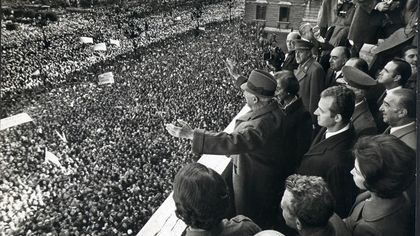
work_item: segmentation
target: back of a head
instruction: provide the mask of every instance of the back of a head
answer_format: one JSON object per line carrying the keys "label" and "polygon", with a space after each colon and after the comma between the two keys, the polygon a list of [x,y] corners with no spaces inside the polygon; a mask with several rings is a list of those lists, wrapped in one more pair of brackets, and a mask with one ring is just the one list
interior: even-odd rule
{"label": "back of a head", "polygon": [[382,198],[392,198],[396,197],[408,188],[414,179],[416,160],[416,155],[414,150],[413,150],[402,141],[392,135],[383,135],[369,136],[361,137],[356,143],[353,148],[353,154],[359,164],[360,171],[365,180],[364,184],[367,189]]}
{"label": "back of a head", "polygon": [[293,196],[290,212],[295,215],[299,220],[304,228],[320,227],[324,227],[328,224],[329,218],[334,214],[334,199],[326,183],[321,177],[300,175],[295,174],[288,177],[285,182],[286,188]]}
{"label": "back of a head", "polygon": [[229,203],[229,198],[227,186],[222,177],[215,171],[199,163],[192,163],[185,166],[179,171],[175,177],[173,186],[174,188],[173,198],[176,206],[176,215],[188,225],[194,228],[209,230],[220,222],[223,218]]}
{"label": "back of a head", "polygon": [[350,89],[343,86],[333,86],[326,89],[321,93],[321,97],[333,97],[334,101],[330,109],[334,116],[336,113],[341,115],[342,119],[345,124],[349,122],[353,114],[355,105],[355,101],[356,97],[354,92]]}
{"label": "back of a head", "polygon": [[356,57],[352,57],[347,61],[345,65],[348,66],[356,67],[358,69],[364,72],[364,73],[368,73],[369,71],[369,66],[367,62],[364,59]]}
{"label": "back of a head", "polygon": [[396,96],[398,99],[398,107],[407,110],[407,117],[410,118],[415,119],[416,117],[416,96],[415,92],[411,89],[402,88],[397,90],[392,91],[392,94]]}

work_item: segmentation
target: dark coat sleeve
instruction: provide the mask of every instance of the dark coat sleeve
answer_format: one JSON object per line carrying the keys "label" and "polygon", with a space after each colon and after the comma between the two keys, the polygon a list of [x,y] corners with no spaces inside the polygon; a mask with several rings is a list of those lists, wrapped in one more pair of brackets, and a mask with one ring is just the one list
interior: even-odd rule
{"label": "dark coat sleeve", "polygon": [[195,130],[192,145],[193,152],[200,154],[222,154],[227,155],[245,153],[258,149],[265,143],[266,143],[273,129],[269,124],[262,119],[256,120],[239,131],[236,131],[230,134],[223,132],[215,133],[202,130]]}

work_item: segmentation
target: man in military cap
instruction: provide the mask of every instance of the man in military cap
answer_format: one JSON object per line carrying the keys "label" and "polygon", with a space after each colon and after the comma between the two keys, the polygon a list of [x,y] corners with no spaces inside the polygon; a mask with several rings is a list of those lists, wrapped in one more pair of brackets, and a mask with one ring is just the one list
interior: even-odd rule
{"label": "man in military cap", "polygon": [[181,127],[171,124],[167,124],[166,129],[173,136],[192,140],[192,151],[199,154],[211,154],[232,155],[233,167],[232,176],[236,214],[244,215],[250,218],[265,230],[275,224],[275,218],[280,200],[285,178],[279,169],[285,164],[287,156],[283,154],[282,141],[282,125],[284,114],[275,100],[273,99],[277,85],[276,81],[270,73],[259,70],[253,70],[249,76],[248,80],[240,86],[246,101],[251,110],[237,119],[234,131],[230,134],[223,132],[212,132],[192,128],[184,122],[179,120]]}
{"label": "man in military cap", "polygon": [[315,59],[312,54],[311,50],[314,45],[310,42],[303,40],[295,40],[296,61],[299,65],[295,75],[299,82],[300,87],[299,94],[301,95],[303,103],[305,107],[310,113],[312,117],[313,124],[317,125],[317,119],[315,115],[312,115],[317,108],[318,101],[320,100],[320,95],[322,91],[326,88],[325,81],[325,73],[322,67]]}
{"label": "man in military cap", "polygon": [[359,137],[365,135],[374,135],[378,133],[375,121],[369,109],[366,99],[367,90],[372,87],[376,85],[377,82],[371,77],[367,74],[357,68],[348,66],[343,66],[342,71],[346,85],[346,86],[354,92],[356,96],[355,107],[352,117],[352,121],[356,136]]}

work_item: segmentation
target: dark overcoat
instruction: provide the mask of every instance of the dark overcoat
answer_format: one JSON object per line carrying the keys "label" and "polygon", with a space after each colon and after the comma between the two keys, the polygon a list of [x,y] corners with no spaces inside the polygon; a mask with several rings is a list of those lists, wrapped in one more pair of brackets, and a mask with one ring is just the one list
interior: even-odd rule
{"label": "dark overcoat", "polygon": [[351,149],[355,140],[355,136],[353,126],[348,130],[323,140],[322,138],[326,131],[326,128],[322,128],[314,139],[308,152],[304,156],[301,164],[297,171],[298,174],[305,175],[322,176],[327,183],[336,201],[336,213],[341,217],[346,217],[348,214],[355,199],[357,191],[350,172],[354,165],[354,160],[351,154]]}
{"label": "dark overcoat", "polygon": [[285,140],[284,138],[285,145],[284,143],[285,152],[289,154],[288,156],[288,160],[283,167],[283,171],[287,176],[295,172],[297,167],[299,166],[303,156],[308,150],[311,144],[312,122],[310,113],[304,108],[301,98],[299,98],[287,106],[283,110],[286,115],[285,122],[283,122],[284,128],[283,128]]}
{"label": "dark overcoat", "polygon": [[358,196],[352,209],[349,217],[344,220],[349,230],[353,236],[385,236],[406,235],[410,235],[410,201],[401,194],[400,196],[385,203],[378,203],[375,201],[365,201],[372,195],[368,190]]}
{"label": "dark overcoat", "polygon": [[367,103],[364,99],[363,102],[357,106],[356,106],[352,116],[352,122],[355,130],[356,136],[357,137],[359,137],[367,135],[376,135],[378,132],[376,124],[372,114],[370,111]]}
{"label": "dark overcoat", "polygon": [[234,131],[230,134],[223,132],[214,133],[201,130],[195,130],[192,147],[193,152],[201,154],[212,154],[235,155],[232,157],[233,165],[232,177],[233,185],[236,214],[246,215],[263,228],[269,222],[273,221],[277,212],[278,206],[281,199],[279,199],[280,190],[284,184],[284,177],[281,172],[281,168],[286,160],[287,155],[280,144],[282,140],[282,124],[285,115],[279,107],[278,103],[274,101],[268,105],[256,110],[252,110],[237,119]]}
{"label": "dark overcoat", "polygon": [[325,79],[325,72],[321,65],[317,62],[316,62],[315,58],[310,58],[308,61],[299,66],[295,74],[295,75],[299,82],[300,87],[299,92],[300,95],[305,108],[309,111],[312,117],[313,124],[317,124],[317,119],[313,112],[317,109],[319,100],[320,100],[320,95],[322,91],[326,88]]}

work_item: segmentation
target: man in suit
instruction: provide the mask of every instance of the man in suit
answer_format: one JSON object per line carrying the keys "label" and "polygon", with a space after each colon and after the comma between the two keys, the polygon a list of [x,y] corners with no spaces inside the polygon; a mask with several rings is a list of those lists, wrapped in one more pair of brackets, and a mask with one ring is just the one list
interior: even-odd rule
{"label": "man in suit", "polygon": [[382,115],[379,111],[379,108],[382,104],[385,97],[387,93],[400,89],[406,84],[411,75],[411,66],[406,61],[399,59],[395,58],[388,62],[379,74],[377,81],[378,81],[378,85],[374,87],[372,93],[368,97],[368,101],[370,109],[375,119],[379,132],[383,132],[387,128],[387,124],[383,123]]}
{"label": "man in suit", "polygon": [[380,109],[383,115],[383,119],[389,126],[384,133],[393,135],[400,139],[414,150],[416,150],[416,96],[414,91],[410,89],[403,88],[398,90],[393,91],[387,94],[382,105]]}
{"label": "man in suit", "polygon": [[326,76],[326,83],[327,87],[328,87],[344,83],[342,71],[341,70],[342,68],[350,57],[350,50],[347,48],[342,46],[338,46],[333,49],[330,54],[330,60],[329,58],[330,67],[327,71]]}
{"label": "man in suit", "polygon": [[243,92],[246,101],[251,110],[237,119],[234,131],[230,134],[223,132],[211,132],[199,129],[193,129],[183,121],[179,121],[181,127],[170,124],[166,124],[167,131],[173,136],[192,140],[192,149],[194,153],[204,154],[234,155],[232,159],[233,163],[232,178],[236,213],[247,216],[264,229],[271,227],[275,222],[275,218],[280,200],[279,196],[286,177],[279,171],[287,160],[287,155],[283,153],[283,149],[281,145],[283,138],[281,129],[284,115],[277,102],[273,99],[277,84],[271,73],[259,70],[253,70],[249,76],[248,80],[240,86]]}
{"label": "man in suit", "polygon": [[376,81],[371,77],[369,75],[354,67],[344,66],[342,69],[347,88],[351,89],[355,94],[356,98],[355,105],[355,109],[352,116],[352,123],[357,137],[368,135],[373,135],[377,134],[377,129],[376,124],[367,104],[365,95],[366,95],[368,89],[373,86],[376,85]]}
{"label": "man in suit", "polygon": [[300,236],[313,236],[317,235],[328,236],[350,236],[350,233],[347,229],[344,223],[337,214],[334,213],[334,199],[326,183],[321,177],[298,175],[295,174],[288,177],[285,184],[286,188],[281,203],[283,217],[289,227],[297,230]]}
{"label": "man in suit", "polygon": [[295,55],[295,51],[294,40],[300,39],[301,37],[299,33],[295,32],[292,32],[288,34],[286,40],[286,46],[288,51],[285,57],[285,59],[282,65],[282,70],[294,71],[294,70],[298,68],[298,65],[296,61]]}
{"label": "man in suit", "polygon": [[[299,65],[295,75],[299,82],[300,87],[299,94],[301,95],[302,101],[306,109],[312,114],[316,110],[318,102],[319,101],[321,92],[326,88],[325,81],[325,73],[322,67],[315,59],[312,54],[311,50],[314,45],[310,42],[303,40],[295,40],[296,61]],[[314,125],[317,125],[317,121],[316,116],[312,115],[312,120]]]}
{"label": "man in suit", "polygon": [[323,177],[327,183],[335,199],[336,203],[335,211],[341,217],[347,217],[356,196],[356,187],[351,176],[350,172],[354,165],[354,161],[351,153],[351,149],[355,140],[354,130],[350,121],[354,110],[355,102],[355,95],[353,91],[343,86],[336,86],[325,89],[322,93],[318,106],[315,112],[318,118],[318,123],[322,128],[313,141],[309,150],[304,156],[300,166],[297,171],[298,174],[305,175],[313,175]]}

